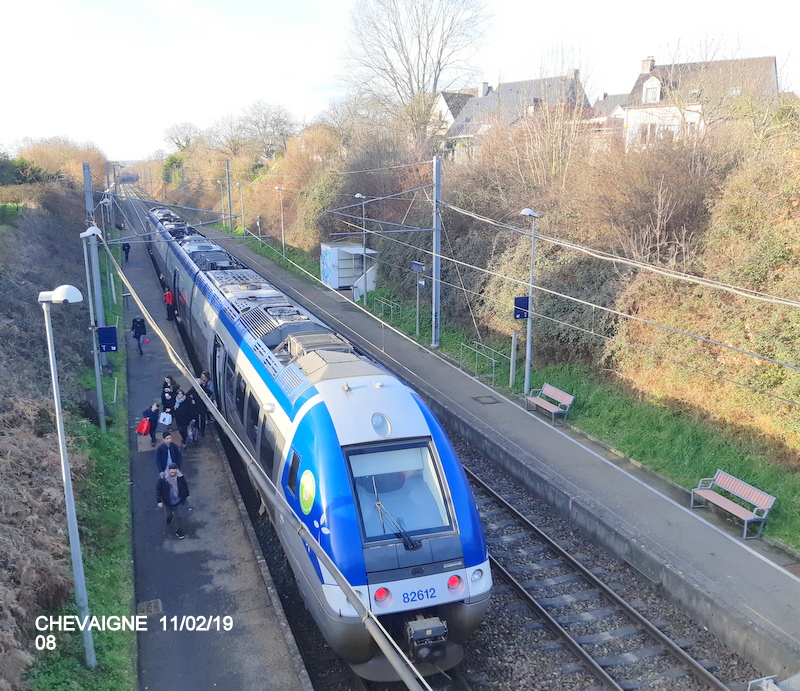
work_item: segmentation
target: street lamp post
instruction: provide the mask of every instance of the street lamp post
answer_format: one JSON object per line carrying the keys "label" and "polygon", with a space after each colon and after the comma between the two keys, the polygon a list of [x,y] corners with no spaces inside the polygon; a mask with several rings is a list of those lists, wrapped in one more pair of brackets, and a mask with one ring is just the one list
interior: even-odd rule
{"label": "street lamp post", "polygon": [[245,230],[244,202],[243,204],[243,185],[237,181],[236,185],[238,186],[240,193],[241,220],[242,229]]}
{"label": "street lamp post", "polygon": [[259,239],[259,243],[263,242],[262,241],[261,226],[261,216],[260,214],[256,214],[256,222]]}
{"label": "street lamp post", "polygon": [[102,387],[100,355],[99,357],[97,343],[97,331],[94,313],[94,307],[92,297],[92,281],[91,283],[87,243],[89,238],[99,235],[100,233],[96,226],[92,226],[80,235],[83,245],[87,287],[87,293],[89,297],[90,323],[90,328],[92,336],[93,355],[96,383],[97,407],[101,431],[105,436],[106,428],[105,408]]}
{"label": "street lamp post", "polygon": [[532,325],[534,306],[534,268],[535,246],[535,228],[536,220],[540,216],[530,208],[524,208],[520,214],[531,218],[531,245],[528,300],[525,367],[524,384],[524,395],[528,395],[530,388],[530,382],[532,351]]}
{"label": "street lamp post", "polygon": [[280,201],[280,208],[281,230],[282,255],[285,257],[286,252],[285,251],[285,240],[284,219],[283,192],[283,188],[280,186],[276,186],[275,190],[279,191]]}
{"label": "street lamp post", "polygon": [[367,281],[367,264],[366,241],[365,209],[366,199],[364,195],[360,193],[354,195],[356,199],[361,199],[362,215],[362,262],[363,270],[362,274],[363,280],[364,306],[367,307],[368,294]]}
{"label": "street lamp post", "polygon": [[[67,452],[54,345],[53,332],[50,313],[51,304],[75,303],[83,300],[82,294],[75,286],[63,285],[52,291],[39,292],[38,300],[41,304],[44,312],[58,436],[58,442],[63,479],[71,556],[75,584],[76,600],[81,620],[88,623],[90,617],[75,507]],[[91,629],[87,624],[83,630],[86,664],[90,669],[96,668],[96,659]]]}

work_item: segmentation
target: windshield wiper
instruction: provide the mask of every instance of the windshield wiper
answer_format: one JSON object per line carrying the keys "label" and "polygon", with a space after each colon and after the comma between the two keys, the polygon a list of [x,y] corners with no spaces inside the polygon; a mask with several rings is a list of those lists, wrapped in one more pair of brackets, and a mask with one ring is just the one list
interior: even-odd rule
{"label": "windshield wiper", "polygon": [[404,546],[407,551],[412,551],[418,549],[422,546],[422,542],[413,538],[402,526],[398,518],[381,503],[374,476],[372,476],[373,491],[376,500],[375,505],[385,532],[385,525],[384,516],[391,527],[395,532],[395,535],[403,541]]}
{"label": "windshield wiper", "polygon": [[395,531],[395,535],[402,539],[405,549],[409,551],[419,549],[422,545],[421,541],[413,539],[410,535],[401,525],[399,521],[380,501],[376,501],[375,506],[379,513],[382,523],[385,516],[388,520],[390,527]]}

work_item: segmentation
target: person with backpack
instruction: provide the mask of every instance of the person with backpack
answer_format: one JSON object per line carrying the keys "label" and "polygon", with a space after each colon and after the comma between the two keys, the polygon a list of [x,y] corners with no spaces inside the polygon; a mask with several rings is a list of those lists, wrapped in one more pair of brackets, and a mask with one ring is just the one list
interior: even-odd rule
{"label": "person with backpack", "polygon": [[143,355],[142,345],[146,335],[147,334],[146,323],[142,317],[137,315],[132,321],[130,330],[131,334],[136,341],[140,355]]}

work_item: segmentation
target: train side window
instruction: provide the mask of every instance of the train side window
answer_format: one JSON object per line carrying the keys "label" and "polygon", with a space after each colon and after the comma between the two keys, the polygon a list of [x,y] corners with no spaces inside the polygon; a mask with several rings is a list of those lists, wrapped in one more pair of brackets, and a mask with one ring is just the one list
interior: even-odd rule
{"label": "train side window", "polygon": [[265,417],[262,423],[261,430],[261,438],[259,450],[259,460],[262,467],[267,474],[272,477],[274,458],[274,448],[269,434],[270,426],[266,417]]}
{"label": "train side window", "polygon": [[236,408],[240,420],[244,423],[244,413],[245,399],[246,383],[241,374],[238,374],[236,378]]}
{"label": "train side window", "polygon": [[225,379],[224,386],[226,407],[228,411],[233,410],[233,405],[235,398],[235,369],[232,361],[229,356],[226,356],[225,365]]}
{"label": "train side window", "polygon": [[255,448],[257,440],[259,408],[260,408],[259,404],[252,393],[250,393],[247,400],[248,416],[245,427],[247,435]]}
{"label": "train side window", "polygon": [[287,482],[287,486],[289,490],[293,495],[297,495],[297,484],[300,461],[301,460],[298,454],[293,450]]}

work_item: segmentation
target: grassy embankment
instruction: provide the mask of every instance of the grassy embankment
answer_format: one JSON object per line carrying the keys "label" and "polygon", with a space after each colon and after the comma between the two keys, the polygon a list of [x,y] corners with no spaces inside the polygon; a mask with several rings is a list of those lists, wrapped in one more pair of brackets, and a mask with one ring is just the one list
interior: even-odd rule
{"label": "grassy embankment", "polygon": [[[124,339],[122,335],[120,352],[109,355],[109,362],[117,380],[116,403],[112,403],[114,395],[114,376],[103,376],[104,398],[108,415],[114,419],[105,436],[88,420],[70,419],[66,424],[70,448],[89,457],[90,463],[87,474],[81,483],[74,486],[90,612],[92,616],[131,616],[134,612],[131,548],[131,523],[129,481],[129,455],[127,425],[127,395]],[[86,691],[116,691],[136,688],[136,634],[129,631],[93,632],[98,667],[90,672],[84,665],[85,657],[82,633],[56,633],[56,650],[39,654],[27,677],[32,688],[41,691],[57,689],[80,689]],[[122,318],[121,285],[118,281],[116,291],[118,303],[114,305],[107,285],[103,291],[107,324],[115,324],[117,317]],[[88,369],[82,376],[83,388],[95,391],[94,371]],[[52,615],[78,614],[74,605]],[[104,266],[105,256],[101,261],[103,275],[107,276]]]}
{"label": "grassy embankment", "polygon": [[[584,365],[561,364],[532,369],[531,386],[536,389],[546,382],[575,395],[576,401],[570,413],[570,423],[686,490],[696,486],[700,478],[711,477],[719,467],[777,497],[763,533],[795,549],[800,550],[800,477],[779,463],[780,450],[748,431],[717,424],[689,411],[677,410],[657,401],[643,400],[603,374]],[[413,338],[416,330],[416,306],[413,300],[399,300],[384,287],[371,294],[369,310]],[[444,325],[440,334],[440,352],[458,363],[463,356],[464,369],[490,381],[492,373],[490,357],[476,356],[474,351],[462,348],[462,343],[472,345],[475,338],[466,332],[449,329]],[[281,247],[251,239],[245,241],[253,250],[286,267],[299,266],[319,278],[319,263],[306,255],[287,248],[286,261],[281,255]],[[522,366],[518,367],[513,389],[509,387],[509,359],[495,356],[494,387],[505,395],[521,395],[524,375]],[[421,327],[420,344],[430,343],[430,308],[426,305],[421,308],[420,323]],[[400,308],[393,317],[381,299],[396,303]],[[495,344],[495,348],[509,356],[509,344]]]}

